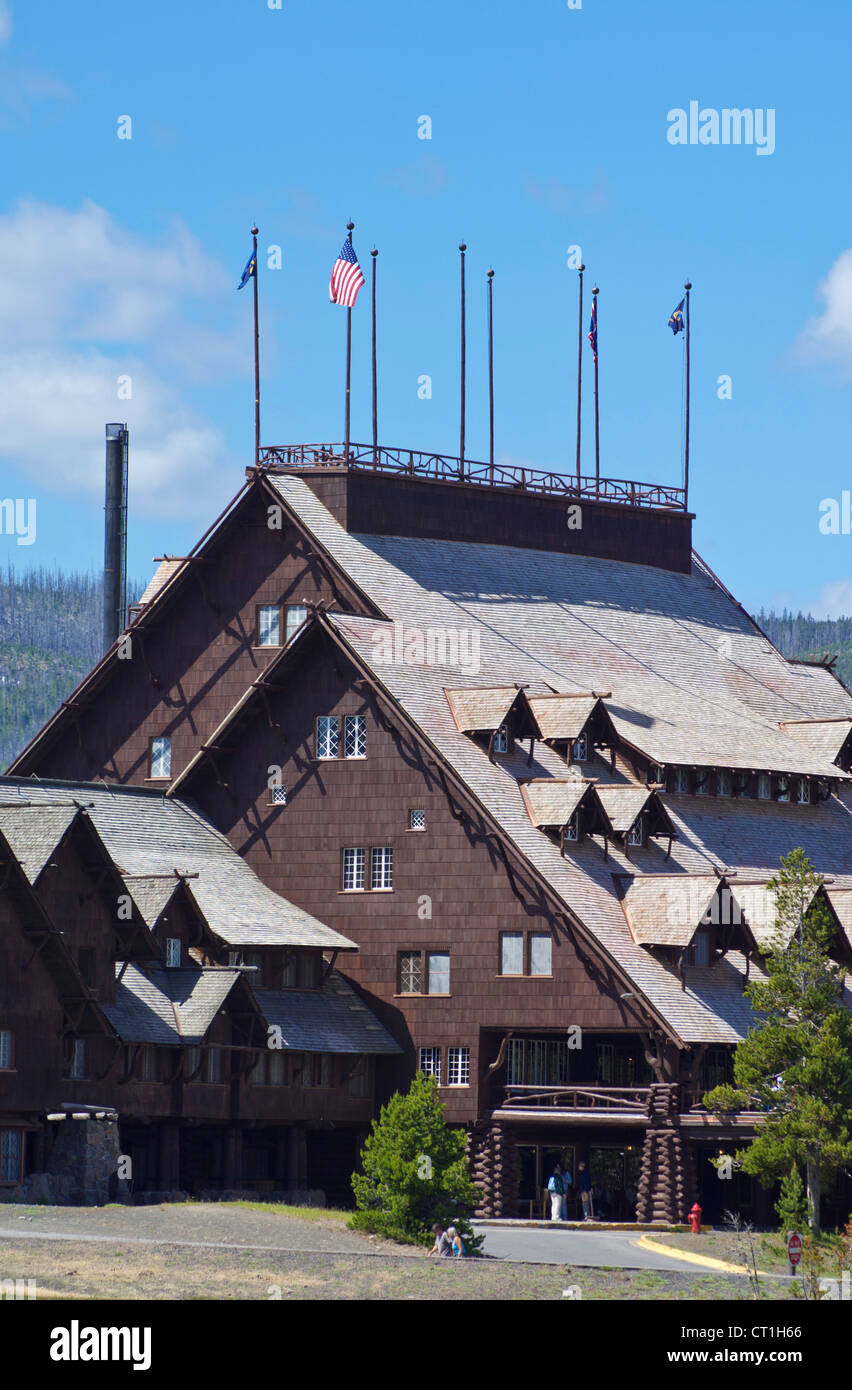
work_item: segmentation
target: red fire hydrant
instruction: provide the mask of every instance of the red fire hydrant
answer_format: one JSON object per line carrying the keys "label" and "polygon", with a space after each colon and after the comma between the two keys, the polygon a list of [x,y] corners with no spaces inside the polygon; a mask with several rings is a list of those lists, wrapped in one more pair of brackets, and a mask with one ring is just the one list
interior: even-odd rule
{"label": "red fire hydrant", "polygon": [[696,1201],[689,1213],[689,1220],[692,1233],[700,1233],[701,1229],[701,1223],[702,1209]]}

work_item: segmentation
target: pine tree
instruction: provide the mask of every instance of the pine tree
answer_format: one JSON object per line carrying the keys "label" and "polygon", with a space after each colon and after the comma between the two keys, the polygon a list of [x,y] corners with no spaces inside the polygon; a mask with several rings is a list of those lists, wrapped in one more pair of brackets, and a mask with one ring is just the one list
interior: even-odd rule
{"label": "pine tree", "polygon": [[819,1233],[821,1183],[852,1161],[852,1017],[842,1001],[843,971],[830,960],[828,952],[835,929],[828,906],[818,890],[822,881],[802,849],[797,849],[781,859],[781,872],[769,885],[776,893],[776,933],[765,963],[766,979],[753,981],[745,987],[758,1021],[735,1050],[734,1084],[717,1087],[703,1098],[705,1107],[714,1111],[743,1110],[749,1103],[765,1115],[750,1146],[736,1154],[744,1169],[768,1186],[799,1164],[806,1172],[808,1220],[814,1233]]}

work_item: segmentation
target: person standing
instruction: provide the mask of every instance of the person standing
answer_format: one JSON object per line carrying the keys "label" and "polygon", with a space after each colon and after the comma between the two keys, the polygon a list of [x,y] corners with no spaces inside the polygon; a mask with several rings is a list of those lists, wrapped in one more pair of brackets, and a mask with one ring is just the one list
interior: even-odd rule
{"label": "person standing", "polygon": [[557,1221],[561,1219],[564,1188],[561,1165],[557,1162],[547,1185],[551,1200],[551,1220]]}
{"label": "person standing", "polygon": [[580,1197],[584,1221],[594,1219],[594,1212],[591,1180],[590,1175],[585,1163],[581,1161],[578,1165],[577,1186]]}

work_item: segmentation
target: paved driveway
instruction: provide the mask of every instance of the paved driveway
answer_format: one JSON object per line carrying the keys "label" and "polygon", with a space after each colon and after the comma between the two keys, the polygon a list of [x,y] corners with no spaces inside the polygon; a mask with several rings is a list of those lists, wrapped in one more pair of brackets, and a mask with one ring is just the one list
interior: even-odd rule
{"label": "paved driveway", "polygon": [[559,1230],[504,1226],[481,1226],[475,1223],[475,1229],[485,1237],[485,1253],[500,1259],[576,1266],[626,1268],[688,1272],[695,1275],[704,1273],[700,1266],[645,1249],[638,1245],[638,1237],[623,1232]]}

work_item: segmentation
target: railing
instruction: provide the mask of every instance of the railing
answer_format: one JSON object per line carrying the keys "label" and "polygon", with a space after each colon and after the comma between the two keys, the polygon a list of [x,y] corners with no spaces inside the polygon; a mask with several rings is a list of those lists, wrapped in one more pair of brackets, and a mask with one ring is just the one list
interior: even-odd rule
{"label": "railing", "polygon": [[506,1087],[507,1097],[501,1108],[506,1109],[522,1106],[557,1106],[562,1109],[579,1110],[638,1111],[643,1113],[647,1111],[650,1087],[569,1086],[555,1086],[511,1085]]}
{"label": "railing", "polygon": [[347,467],[353,470],[461,482],[491,487],[515,489],[533,493],[588,499],[633,506],[683,511],[687,508],[684,490],[674,486],[613,478],[599,478],[558,473],[514,464],[492,464],[433,453],[426,453],[400,448],[349,443],[348,455],[342,443],[261,446],[257,457],[258,467],[281,469],[331,467]]}

